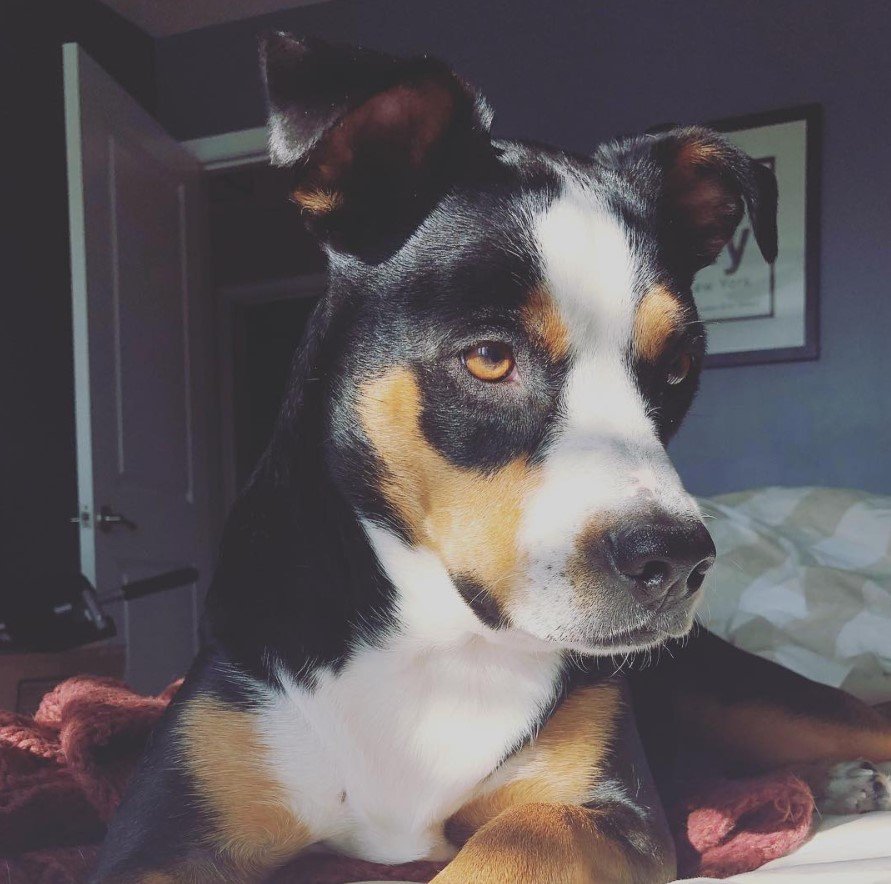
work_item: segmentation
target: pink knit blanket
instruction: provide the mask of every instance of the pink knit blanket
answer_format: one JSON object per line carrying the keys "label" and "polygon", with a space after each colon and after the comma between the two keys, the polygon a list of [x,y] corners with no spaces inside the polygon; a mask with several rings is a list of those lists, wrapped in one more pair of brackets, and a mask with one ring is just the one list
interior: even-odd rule
{"label": "pink knit blanket", "polygon": [[[113,679],[85,677],[71,678],[46,695],[33,718],[0,711],[0,879],[15,884],[77,884],[85,880],[95,860],[106,823],[116,807],[150,731],[179,687],[178,681],[157,697],[140,696]],[[755,778],[711,781],[695,789],[668,812],[677,846],[681,877],[701,876],[724,877],[753,869],[796,848],[809,837],[814,811],[813,798],[806,784],[787,772]],[[280,884],[339,884],[359,880],[429,881],[442,865],[420,862],[397,866],[384,866],[343,857],[315,855],[296,859],[272,878]]]}

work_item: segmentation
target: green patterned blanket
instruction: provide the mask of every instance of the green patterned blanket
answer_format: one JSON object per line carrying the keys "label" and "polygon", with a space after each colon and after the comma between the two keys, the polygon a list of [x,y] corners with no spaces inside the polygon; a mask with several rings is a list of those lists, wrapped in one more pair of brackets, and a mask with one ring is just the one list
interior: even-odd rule
{"label": "green patterned blanket", "polygon": [[699,500],[719,552],[718,562],[709,575],[700,620],[712,630],[742,648],[782,664],[813,679],[845,689],[869,702],[891,701],[891,498],[842,489],[774,487]]}

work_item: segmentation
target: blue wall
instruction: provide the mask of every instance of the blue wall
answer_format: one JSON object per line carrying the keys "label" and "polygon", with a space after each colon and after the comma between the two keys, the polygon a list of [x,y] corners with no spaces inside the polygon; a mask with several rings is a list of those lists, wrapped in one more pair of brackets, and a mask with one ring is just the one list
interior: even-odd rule
{"label": "blue wall", "polygon": [[282,28],[397,51],[439,54],[484,91],[496,109],[496,134],[540,139],[581,151],[617,134],[635,132],[664,121],[699,121],[813,102],[824,104],[825,124],[822,178],[821,357],[817,362],[709,370],[700,395],[671,453],[692,491],[705,494],[765,484],[823,484],[891,492],[891,170],[891,52],[891,6],[883,0],[565,0],[348,0],[328,3],[164,39],[157,46],[158,103],[162,120],[178,137],[189,138],[262,124],[263,110],[256,69],[255,34],[263,29]]}

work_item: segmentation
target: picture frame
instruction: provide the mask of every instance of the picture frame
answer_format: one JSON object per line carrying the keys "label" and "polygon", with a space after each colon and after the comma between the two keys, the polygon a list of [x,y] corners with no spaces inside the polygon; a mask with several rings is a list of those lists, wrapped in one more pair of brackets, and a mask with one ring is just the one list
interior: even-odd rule
{"label": "picture frame", "polygon": [[819,241],[822,108],[817,103],[784,109],[722,119],[706,123],[755,159],[771,167],[777,176],[779,193],[778,231],[779,250],[776,262],[766,265],[755,243],[750,220],[747,215],[714,263],[697,273],[692,290],[709,339],[705,367],[719,367],[818,359],[819,351]]}

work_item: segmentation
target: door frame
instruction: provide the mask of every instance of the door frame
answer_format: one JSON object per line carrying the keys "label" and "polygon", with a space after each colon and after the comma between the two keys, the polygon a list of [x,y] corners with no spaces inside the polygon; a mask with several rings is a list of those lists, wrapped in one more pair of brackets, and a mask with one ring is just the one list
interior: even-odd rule
{"label": "door frame", "polygon": [[[217,286],[213,291],[217,344],[216,376],[212,383],[216,389],[220,436],[216,446],[221,470],[222,508],[219,518],[223,521],[233,505],[239,491],[237,480],[234,400],[235,378],[235,341],[237,310],[246,306],[304,297],[317,297],[324,293],[328,278],[323,272],[273,279],[252,283]],[[205,173],[219,170],[269,164],[268,129],[264,126],[232,131],[180,142],[203,165]],[[216,526],[216,538],[221,537],[222,522]]]}
{"label": "door frame", "polygon": [[[68,194],[74,382],[74,418],[76,431],[80,570],[103,595],[114,594],[121,584],[179,562],[196,565],[201,577],[172,601],[104,600],[119,626],[114,643],[126,645],[128,677],[146,680],[168,679],[171,665],[187,667],[199,646],[198,602],[208,584],[214,558],[212,496],[219,483],[213,449],[216,420],[207,406],[216,407],[215,388],[208,385],[213,375],[213,315],[202,267],[206,251],[203,218],[205,166],[175,139],[75,42],[61,46]],[[162,284],[173,300],[163,306],[163,332],[177,353],[163,396],[177,398],[176,423],[171,425],[178,447],[174,463],[185,466],[165,485],[166,462],[147,476],[121,458],[124,433],[119,295],[129,291],[129,275],[120,277],[118,235],[124,230],[117,202],[117,182],[128,182],[127,166],[116,163],[131,155],[148,160],[164,180],[164,227],[148,216],[147,229],[137,227],[150,244],[177,256]],[[131,539],[129,533],[99,545],[96,509],[105,499],[140,521],[146,519],[146,534]],[[153,631],[166,619],[176,624],[175,644],[159,655]],[[165,231],[160,247],[152,238],[159,229]]]}
{"label": "door frame", "polygon": [[327,276],[323,272],[243,284],[218,286],[215,290],[218,368],[216,384],[220,419],[220,439],[219,450],[221,459],[223,503],[225,512],[230,511],[239,491],[236,466],[235,401],[235,341],[237,314],[240,308],[279,301],[322,296],[326,290]]}
{"label": "door frame", "polygon": [[[74,401],[77,489],[77,517],[87,523],[92,519],[94,510],[92,439],[92,405],[90,399],[90,362],[88,340],[87,303],[86,231],[84,223],[85,205],[84,183],[81,176],[75,176],[68,184],[68,198],[69,256],[71,272],[72,334],[74,391],[81,390],[81,402]],[[80,100],[78,43],[65,43],[62,48],[65,135],[67,168],[80,168],[82,164],[82,126]],[[80,570],[95,586],[96,580],[96,566],[95,545],[86,543],[82,531],[78,527],[78,546]]]}
{"label": "door frame", "polygon": [[248,165],[269,163],[268,144],[268,136],[266,127],[256,127],[251,129],[236,130],[181,142],[182,146],[186,149],[209,171]]}
{"label": "door frame", "polygon": [[[217,332],[217,345],[210,378],[207,406],[215,412],[216,434],[209,441],[214,461],[212,468],[219,480],[211,501],[211,526],[214,548],[219,549],[225,523],[238,492],[235,463],[234,408],[234,334],[236,309],[249,298],[248,289],[258,289],[257,285],[244,286],[210,286],[212,326]],[[203,168],[203,174],[224,169],[265,165],[269,163],[267,127],[255,127],[247,129],[229,131],[215,135],[180,141],[181,145],[194,156]]]}

